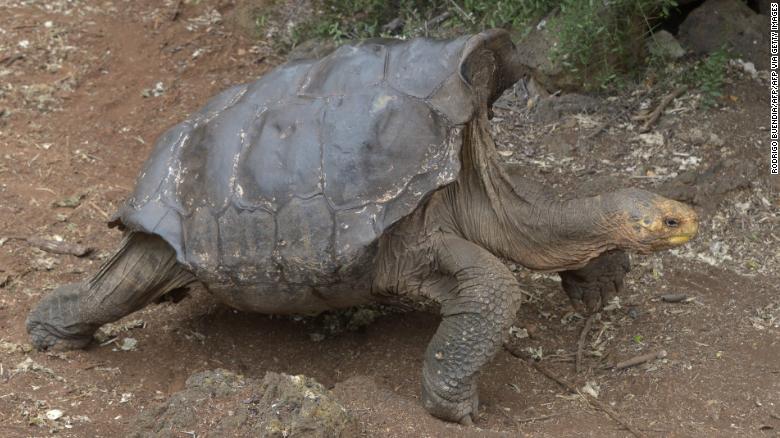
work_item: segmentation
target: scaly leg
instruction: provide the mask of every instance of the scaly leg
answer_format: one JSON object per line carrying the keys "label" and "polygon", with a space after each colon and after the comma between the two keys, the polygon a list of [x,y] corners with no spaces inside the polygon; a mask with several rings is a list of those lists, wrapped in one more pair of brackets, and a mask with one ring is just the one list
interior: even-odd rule
{"label": "scaly leg", "polygon": [[44,297],[27,317],[27,330],[35,347],[42,350],[51,348],[64,349],[84,348],[89,344],[95,331],[104,324],[115,321],[143,307],[168,292],[185,286],[196,280],[194,276],[179,265],[173,249],[160,237],[144,233],[135,232],[127,235],[116,252],[104,263],[96,274],[86,282],[63,285]]}
{"label": "scaly leg", "polygon": [[423,374],[423,404],[432,415],[446,420],[470,424],[478,406],[477,376],[480,370],[496,353],[502,345],[521,302],[521,296],[516,280],[509,269],[497,258],[484,249],[468,241],[455,237],[444,237],[437,245],[437,259],[439,271],[454,278],[453,287],[439,297],[443,320],[426,350]]}

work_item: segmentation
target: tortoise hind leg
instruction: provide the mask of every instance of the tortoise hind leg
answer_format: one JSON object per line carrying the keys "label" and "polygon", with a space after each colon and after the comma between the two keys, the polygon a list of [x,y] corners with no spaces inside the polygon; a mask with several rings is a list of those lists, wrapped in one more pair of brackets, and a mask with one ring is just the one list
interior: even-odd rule
{"label": "tortoise hind leg", "polygon": [[89,344],[95,331],[104,324],[115,321],[143,307],[168,292],[185,286],[195,281],[195,277],[181,266],[176,260],[175,251],[160,237],[144,233],[136,232],[127,234],[116,252],[105,262],[94,276],[85,282],[63,285],[42,299],[27,317],[27,330],[35,347],[43,350],[51,348],[66,349],[84,348]]}

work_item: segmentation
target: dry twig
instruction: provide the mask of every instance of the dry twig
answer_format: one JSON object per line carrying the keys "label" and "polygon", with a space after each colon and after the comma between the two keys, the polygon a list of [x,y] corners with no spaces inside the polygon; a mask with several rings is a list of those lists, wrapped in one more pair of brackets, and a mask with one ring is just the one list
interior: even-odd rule
{"label": "dry twig", "polygon": [[506,110],[515,113],[519,113],[521,112],[517,109],[508,105],[498,102],[493,103],[493,107]]}
{"label": "dry twig", "polygon": [[423,35],[427,37],[429,36],[429,31],[438,27],[443,23],[448,20],[452,17],[452,13],[450,11],[446,11],[422,23],[423,24],[417,28],[417,32],[423,32]]}
{"label": "dry twig", "polygon": [[100,366],[104,366],[106,364],[102,362],[98,362],[81,368],[82,371],[88,371]]}
{"label": "dry twig", "polygon": [[645,122],[640,129],[640,132],[645,132],[649,131],[651,126],[655,124],[664,110],[673,100],[681,95],[687,90],[687,86],[681,86],[664,96],[656,108],[650,114],[635,117],[634,120],[645,120]]}
{"label": "dry twig", "polygon": [[17,240],[21,240],[44,251],[50,252],[55,254],[72,255],[78,257],[82,257],[90,253],[93,249],[89,247],[78,244],[70,243],[62,241],[51,240],[33,236],[28,238],[13,236],[8,239]]}
{"label": "dry twig", "polygon": [[[631,110],[632,106],[627,104],[624,108],[616,113],[613,117],[609,118],[600,124],[589,134],[584,137],[585,140],[591,140],[595,138],[610,127],[611,125],[619,120],[628,114]],[[647,93],[647,90],[638,97],[640,99],[644,97]]]}
{"label": "dry twig", "polygon": [[610,125],[611,125],[627,114],[630,109],[626,108],[613,117],[609,118],[600,124],[590,133],[583,138],[586,140],[591,140],[595,138],[599,135],[604,131],[608,129]]}
{"label": "dry twig", "polygon": [[458,13],[464,20],[473,24],[475,21],[472,15],[463,10],[454,0],[449,0],[449,2],[455,9]]}
{"label": "dry twig", "polygon": [[445,21],[449,19],[452,15],[450,11],[445,11],[426,22],[426,27],[429,29],[435,28]]}
{"label": "dry twig", "polygon": [[542,366],[538,363],[531,360],[525,360],[521,353],[517,352],[505,343],[504,348],[511,354],[529,364],[529,365],[573,394],[579,395],[582,399],[596,409],[605,413],[617,423],[629,431],[633,435],[639,438],[644,436],[638,429],[632,426],[608,406],[595,398],[585,396],[573,385]]}
{"label": "dry twig", "polygon": [[7,56],[1,59],[0,60],[0,64],[2,64],[7,67],[9,67],[14,63],[19,60],[24,59],[24,55],[20,54],[15,54],[13,55]]}
{"label": "dry twig", "polygon": [[170,16],[170,21],[176,21],[179,17],[181,13],[181,9],[183,4],[183,0],[177,0],[173,10]]}
{"label": "dry twig", "polygon": [[661,300],[668,303],[677,303],[685,300],[689,297],[685,294],[679,293],[681,294],[666,294],[661,296]]}
{"label": "dry twig", "polygon": [[618,362],[615,366],[615,370],[620,370],[631,367],[643,364],[652,360],[663,358],[667,356],[667,352],[664,350],[654,352],[645,354],[628,359],[624,361]]}
{"label": "dry twig", "polygon": [[94,202],[90,201],[89,200],[89,205],[95,210],[102,215],[105,219],[109,219],[110,216],[104,210],[97,206]]}
{"label": "dry twig", "polygon": [[81,257],[89,254],[92,250],[92,248],[77,244],[60,241],[44,239],[39,237],[30,237],[25,240],[30,244],[42,250],[57,254],[72,255],[77,257]]}
{"label": "dry twig", "polygon": [[575,365],[575,370],[578,375],[581,371],[582,358],[584,346],[587,336],[590,331],[592,327],[593,323],[599,314],[596,313],[591,315],[586,319],[585,324],[580,335],[576,354]]}
{"label": "dry twig", "polygon": [[540,416],[521,419],[515,419],[516,422],[521,424],[526,423],[534,422],[537,421],[541,421],[553,418],[559,415],[557,414],[549,414],[551,415],[546,415]]}

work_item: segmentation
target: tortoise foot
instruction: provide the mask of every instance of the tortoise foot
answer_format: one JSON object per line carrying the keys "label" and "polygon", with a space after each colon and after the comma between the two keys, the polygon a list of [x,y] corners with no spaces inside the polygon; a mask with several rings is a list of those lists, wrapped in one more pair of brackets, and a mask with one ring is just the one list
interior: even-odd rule
{"label": "tortoise foot", "polygon": [[450,390],[441,391],[435,383],[424,377],[423,380],[422,399],[423,405],[430,414],[443,420],[462,424],[468,426],[473,425],[472,419],[476,416],[478,408],[478,395],[476,391],[468,391],[464,394],[459,394],[458,397],[452,397],[454,391]]}
{"label": "tortoise foot", "polygon": [[27,318],[26,325],[32,344],[39,350],[69,350],[85,348],[91,342],[93,333],[100,327],[98,325],[86,323],[80,320],[79,299],[82,284],[75,283],[61,286],[41,300],[29,314]]}

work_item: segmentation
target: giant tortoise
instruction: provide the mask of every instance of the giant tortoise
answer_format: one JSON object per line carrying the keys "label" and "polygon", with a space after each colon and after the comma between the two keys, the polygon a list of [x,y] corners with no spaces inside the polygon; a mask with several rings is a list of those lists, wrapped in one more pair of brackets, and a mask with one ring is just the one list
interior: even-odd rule
{"label": "giant tortoise", "polygon": [[469,423],[477,407],[477,373],[498,351],[522,301],[517,281],[502,259],[536,270],[561,273],[563,287],[573,303],[593,311],[620,288],[628,268],[625,250],[647,253],[683,244],[697,234],[697,214],[685,205],[639,189],[625,189],[592,197],[563,200],[499,160],[488,126],[490,108],[497,96],[527,73],[507,32],[495,30],[457,39],[370,40],[341,47],[324,58],[286,63],[254,82],[230,88],[211,100],[205,107],[161,136],[131,195],[111,223],[127,232],[119,248],[88,281],[62,286],[43,298],[27,319],[27,328],[36,348],[80,348],[87,345],[98,328],[141,308],[174,290],[198,281],[220,300],[239,310],[279,314],[309,314],[374,302],[414,303],[438,310],[443,318],[425,353],[422,377],[422,400],[429,413],[446,420]]}

